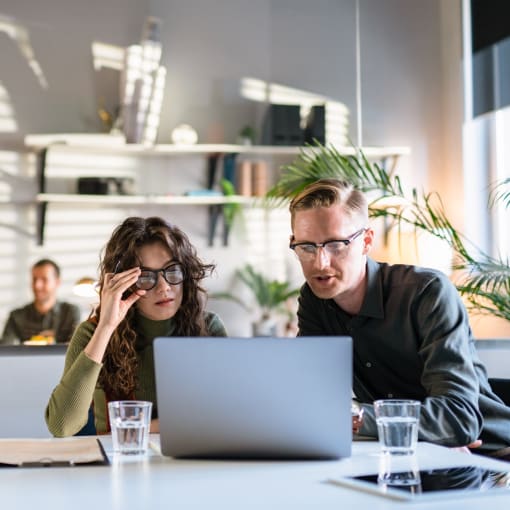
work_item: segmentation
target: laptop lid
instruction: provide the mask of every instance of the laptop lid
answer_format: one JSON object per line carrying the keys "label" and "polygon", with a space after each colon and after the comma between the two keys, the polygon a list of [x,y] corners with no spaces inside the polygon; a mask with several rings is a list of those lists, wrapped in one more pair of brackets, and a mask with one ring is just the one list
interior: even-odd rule
{"label": "laptop lid", "polygon": [[167,456],[197,458],[261,458],[286,459],[335,458],[351,456],[352,426],[350,407],[352,380],[352,339],[347,337],[247,338],[215,337],[159,337],[154,342],[156,389],[162,453]]}

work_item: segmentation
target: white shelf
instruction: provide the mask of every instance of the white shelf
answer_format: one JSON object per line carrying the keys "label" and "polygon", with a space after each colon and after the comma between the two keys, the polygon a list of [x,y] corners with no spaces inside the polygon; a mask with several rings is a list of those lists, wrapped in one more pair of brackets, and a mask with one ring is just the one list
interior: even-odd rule
{"label": "white shelf", "polygon": [[[315,152],[314,147],[219,144],[198,144],[189,146],[166,144],[150,146],[135,144],[126,144],[122,137],[105,134],[64,134],[26,135],[25,146],[30,150],[37,153],[37,162],[39,191],[46,191],[46,153],[55,151],[62,154],[79,155],[84,154],[141,157],[153,157],[201,155],[207,157],[234,154],[250,156],[287,157],[295,158],[304,151]],[[155,204],[160,205],[221,205],[228,204],[261,205],[262,201],[260,197],[209,195],[173,196],[152,194],[142,195],[90,195],[40,192],[35,197],[37,212],[37,237],[39,246],[43,244],[46,213],[49,204],[81,204],[130,206]],[[389,160],[389,164],[394,168],[399,157],[410,153],[410,149],[406,147],[394,146],[390,147],[363,147],[362,152],[368,160],[378,160],[384,164]],[[339,153],[348,156],[357,154],[356,147],[336,147]],[[216,214],[213,210],[210,214],[210,220],[215,223]],[[214,224],[210,229],[210,239],[214,234]]]}
{"label": "white shelf", "polygon": [[[150,156],[172,154],[177,155],[227,153],[233,153],[249,155],[286,156],[298,156],[302,150],[311,150],[305,147],[293,146],[246,145],[224,144],[199,144],[186,146],[182,145],[164,144],[149,146],[134,144],[123,144],[113,140],[111,144],[103,142],[97,144],[85,143],[67,143],[63,137],[61,141],[58,137],[52,139],[45,135],[28,135],[25,139],[25,143],[28,148],[35,150],[41,150],[47,148],[64,152],[78,153],[83,152],[122,155]],[[411,150],[407,147],[395,146],[391,147],[365,147],[361,149],[367,158],[379,158],[400,156],[409,154]],[[353,146],[336,148],[341,154],[350,155],[356,155],[356,150]]]}
{"label": "white shelf", "polygon": [[36,202],[40,203],[83,204],[133,205],[146,205],[150,204],[171,205],[202,205],[227,204],[231,203],[240,204],[254,204],[258,197],[249,197],[237,195],[227,196],[217,195],[219,196],[173,196],[151,195],[96,195],[74,194],[50,193],[40,193],[36,195]]}

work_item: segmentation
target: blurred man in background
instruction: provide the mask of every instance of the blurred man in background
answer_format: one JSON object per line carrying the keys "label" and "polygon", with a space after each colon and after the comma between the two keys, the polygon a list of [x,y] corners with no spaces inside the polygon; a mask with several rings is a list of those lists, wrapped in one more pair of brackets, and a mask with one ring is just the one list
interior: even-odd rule
{"label": "blurred man in background", "polygon": [[61,282],[59,266],[53,261],[49,259],[41,259],[31,267],[32,279],[32,290],[34,297],[34,301],[22,307],[11,311],[7,320],[0,343],[5,345],[10,344],[17,344],[32,340],[44,343],[65,343],[69,341],[75,328],[80,320],[80,309],[75,305],[57,300],[57,292]]}

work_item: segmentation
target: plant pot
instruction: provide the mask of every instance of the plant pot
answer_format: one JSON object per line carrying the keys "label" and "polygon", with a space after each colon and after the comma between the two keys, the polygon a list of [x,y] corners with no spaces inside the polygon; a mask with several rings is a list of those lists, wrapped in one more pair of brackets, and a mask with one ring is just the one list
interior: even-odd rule
{"label": "plant pot", "polygon": [[277,336],[277,323],[275,319],[270,318],[266,319],[263,319],[259,321],[252,323],[252,331],[253,337],[264,337]]}

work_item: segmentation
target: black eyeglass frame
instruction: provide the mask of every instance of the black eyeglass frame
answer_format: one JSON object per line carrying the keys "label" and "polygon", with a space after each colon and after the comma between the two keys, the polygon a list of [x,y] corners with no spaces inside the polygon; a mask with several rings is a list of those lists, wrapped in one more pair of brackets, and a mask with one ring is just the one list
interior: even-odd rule
{"label": "black eyeglass frame", "polygon": [[301,246],[312,246],[316,249],[313,255],[317,255],[317,248],[325,248],[328,244],[335,243],[343,243],[347,247],[357,238],[368,229],[364,227],[355,232],[351,235],[345,239],[334,239],[326,241],[322,243],[305,242],[293,243],[293,235],[289,245],[289,248],[295,251],[295,248]]}
{"label": "black eyeglass frame", "polygon": [[[139,289],[148,291],[153,289],[157,285],[159,273],[161,273],[165,281],[170,285],[179,285],[184,282],[185,278],[184,270],[180,262],[173,262],[161,269],[152,269],[141,267],[142,273],[139,278],[135,284],[135,286]],[[143,277],[143,273],[151,273],[154,277],[154,283],[151,287],[147,288],[141,286],[140,281]],[[171,272],[171,268],[175,267],[179,268],[181,275],[181,280],[175,282],[170,282],[167,277],[167,272]]]}

